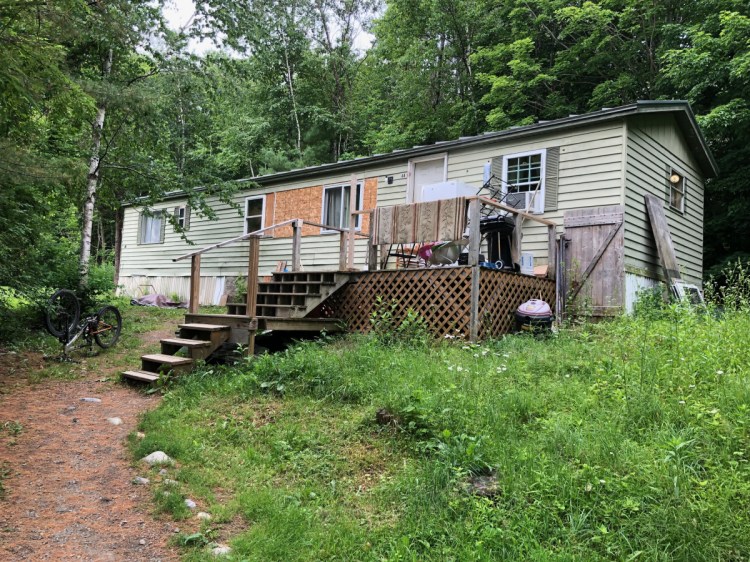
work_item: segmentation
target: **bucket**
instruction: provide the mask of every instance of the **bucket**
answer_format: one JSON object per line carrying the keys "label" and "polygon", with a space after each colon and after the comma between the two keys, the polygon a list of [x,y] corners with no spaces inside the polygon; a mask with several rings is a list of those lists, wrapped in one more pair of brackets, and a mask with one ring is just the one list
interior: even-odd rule
{"label": "bucket", "polygon": [[521,252],[520,272],[523,274],[530,275],[534,275],[534,258],[532,252]]}

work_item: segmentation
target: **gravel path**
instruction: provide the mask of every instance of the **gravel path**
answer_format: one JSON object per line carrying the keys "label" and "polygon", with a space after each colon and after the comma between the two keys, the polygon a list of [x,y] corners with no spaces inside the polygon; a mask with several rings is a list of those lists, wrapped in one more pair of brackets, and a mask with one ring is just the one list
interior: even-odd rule
{"label": "gravel path", "polygon": [[[0,484],[4,489],[4,497],[0,501],[0,560],[178,561],[177,550],[166,545],[174,530],[174,522],[155,520],[150,514],[150,494],[147,486],[134,485],[131,480],[140,474],[132,466],[125,445],[125,437],[136,428],[138,414],[159,404],[159,396],[147,396],[132,388],[100,380],[114,374],[97,371],[97,358],[87,359],[80,379],[72,381],[51,380],[38,384],[28,384],[27,373],[43,364],[39,355],[8,352],[0,349]],[[122,423],[115,426],[109,418],[120,418]],[[82,401],[83,397],[101,400]]]}

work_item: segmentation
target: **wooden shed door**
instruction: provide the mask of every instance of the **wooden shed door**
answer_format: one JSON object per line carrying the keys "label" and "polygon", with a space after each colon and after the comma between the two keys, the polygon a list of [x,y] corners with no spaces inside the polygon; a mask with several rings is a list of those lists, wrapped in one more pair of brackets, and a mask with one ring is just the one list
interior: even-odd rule
{"label": "wooden shed door", "polygon": [[567,243],[564,267],[565,271],[568,303],[583,313],[590,313],[596,316],[611,316],[621,313],[624,302],[624,211],[622,205],[565,211],[564,216],[565,238]]}

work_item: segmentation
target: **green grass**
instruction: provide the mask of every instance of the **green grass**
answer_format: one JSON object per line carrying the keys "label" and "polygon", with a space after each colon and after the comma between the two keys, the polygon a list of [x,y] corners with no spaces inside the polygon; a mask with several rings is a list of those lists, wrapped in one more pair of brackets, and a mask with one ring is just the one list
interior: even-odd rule
{"label": "green grass", "polygon": [[[182,519],[189,516],[180,501],[190,496],[215,517],[203,526],[200,540],[183,541],[186,560],[207,560],[205,536],[230,541],[239,560],[741,560],[750,554],[750,375],[746,346],[750,315],[741,311],[718,318],[675,308],[659,313],[594,325],[573,326],[546,340],[516,335],[478,346],[447,342],[437,345],[383,344],[384,338],[354,336],[333,342],[301,344],[284,353],[251,360],[236,368],[205,370],[183,378],[165,394],[161,407],[145,415],[141,425],[148,437],[131,441],[135,458],[162,449],[178,461],[170,476],[180,482],[178,489],[156,502],[159,509]],[[499,493],[490,499],[470,494],[467,484],[472,473],[496,476]],[[377,425],[376,411],[385,409],[396,424]]]}

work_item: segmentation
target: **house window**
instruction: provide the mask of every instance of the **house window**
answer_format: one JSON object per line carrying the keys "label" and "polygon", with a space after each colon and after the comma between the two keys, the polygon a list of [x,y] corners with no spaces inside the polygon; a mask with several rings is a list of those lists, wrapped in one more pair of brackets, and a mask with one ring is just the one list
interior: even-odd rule
{"label": "house window", "polygon": [[245,215],[244,234],[252,233],[263,228],[263,224],[265,200],[263,196],[258,197],[248,197],[245,201]]}
{"label": "house window", "polygon": [[163,229],[165,217],[163,211],[153,211],[148,214],[144,212],[141,214],[140,239],[140,244],[157,244],[163,242]]}
{"label": "house window", "polygon": [[188,230],[189,226],[190,212],[190,208],[186,205],[183,206],[175,207],[174,211],[174,215],[175,225],[181,230]]}
{"label": "house window", "polygon": [[[325,225],[339,228],[349,228],[350,206],[350,197],[351,187],[349,183],[345,185],[332,186],[324,188],[323,209],[323,222]],[[362,185],[361,183],[356,186],[356,210],[362,210]],[[361,216],[358,215],[356,221],[356,229],[361,228]]]}
{"label": "house window", "polygon": [[668,183],[669,183],[669,199],[670,207],[681,213],[684,213],[685,205],[685,195],[686,191],[685,176],[674,170],[671,170]]}
{"label": "house window", "polygon": [[544,213],[545,194],[544,189],[545,180],[544,175],[546,150],[507,155],[503,159],[503,182],[504,190],[507,194],[506,203],[514,207],[528,209],[535,213]]}
{"label": "house window", "polygon": [[407,191],[407,202],[418,202],[422,200],[422,190],[425,185],[429,185],[446,181],[447,175],[447,154],[443,154],[426,156],[409,160],[408,167],[409,176]]}

